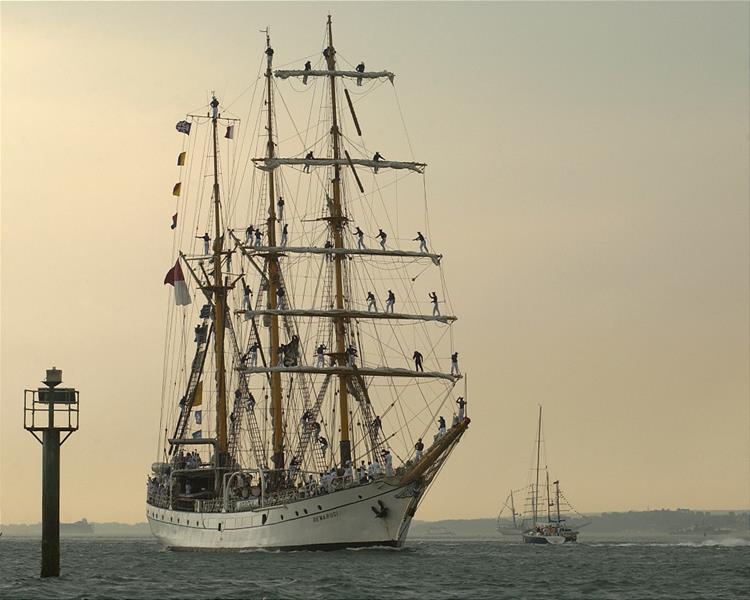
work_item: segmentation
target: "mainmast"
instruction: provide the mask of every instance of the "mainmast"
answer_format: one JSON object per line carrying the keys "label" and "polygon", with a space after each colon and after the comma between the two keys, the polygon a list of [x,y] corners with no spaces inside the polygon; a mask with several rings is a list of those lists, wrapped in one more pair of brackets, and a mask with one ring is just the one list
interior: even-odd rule
{"label": "mainmast", "polygon": [[213,141],[213,189],[215,232],[213,247],[213,287],[215,305],[214,334],[217,391],[216,404],[217,459],[216,466],[220,466],[228,451],[226,399],[226,384],[224,354],[225,315],[226,305],[226,288],[222,280],[221,264],[223,245],[223,238],[221,229],[220,196],[220,190],[218,176],[218,134],[219,102],[214,95],[210,104],[211,110]]}
{"label": "mainmast", "polygon": [[556,488],[556,503],[557,521],[558,525],[559,525],[561,521],[560,508],[560,499],[559,480],[555,480],[554,484]]}
{"label": "mainmast", "polygon": [[546,494],[547,516],[547,521],[551,523],[551,518],[550,509],[551,505],[550,498],[549,475],[548,471],[549,470],[545,469],[546,481]]}
{"label": "mainmast", "polygon": [[[281,372],[271,372],[271,395],[273,414],[273,452],[272,461],[275,469],[284,469],[284,462],[281,376]],[[267,68],[265,74],[267,82],[267,125],[268,137],[266,157],[273,160],[275,153],[273,135],[272,74],[272,66],[273,50],[270,44],[270,37],[268,27],[266,33],[266,44]],[[269,310],[278,310],[279,268],[278,255],[270,252],[268,260],[268,267],[269,277],[267,299]],[[274,172],[269,170],[268,177],[269,204],[267,224],[268,242],[268,247],[276,247],[276,236],[275,187]],[[270,364],[272,368],[279,366],[279,316],[272,313],[270,329]]]}
{"label": "mainmast", "polygon": [[[331,99],[331,106],[332,122],[331,133],[333,149],[333,158],[337,161],[341,158],[340,153],[339,132],[337,114],[335,80],[335,51],[332,38],[332,17],[328,15],[327,27],[328,31],[328,46],[324,54],[329,72]],[[349,433],[347,374],[339,374],[340,445],[340,455],[342,468],[351,458],[351,445]],[[339,249],[344,247],[342,233],[345,218],[342,211],[340,172],[340,164],[334,163],[333,192],[333,202],[330,208],[330,219],[334,240],[334,248]],[[346,364],[345,317],[338,317],[334,319],[336,338],[336,360],[341,367]],[[336,306],[338,310],[344,310],[342,262],[345,256],[338,253],[334,255],[336,295]]]}
{"label": "mainmast", "polygon": [[541,428],[542,408],[540,404],[539,409],[539,417],[538,424],[537,445],[536,470],[536,481],[534,489],[533,514],[534,525],[536,526],[537,522],[538,510],[539,488],[539,472],[540,456],[541,434]]}

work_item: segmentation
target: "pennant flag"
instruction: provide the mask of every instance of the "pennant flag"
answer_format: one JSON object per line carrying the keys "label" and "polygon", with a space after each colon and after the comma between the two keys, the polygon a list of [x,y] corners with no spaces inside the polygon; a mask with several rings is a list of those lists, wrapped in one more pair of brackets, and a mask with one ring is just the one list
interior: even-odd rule
{"label": "pennant flag", "polygon": [[198,430],[192,433],[192,438],[194,439],[198,439],[202,438],[202,434],[201,430]]}
{"label": "pennant flag", "polygon": [[196,411],[195,410],[194,415],[196,424],[202,424],[202,411],[200,410]]}
{"label": "pennant flag", "polygon": [[178,306],[191,304],[191,300],[185,279],[181,267],[179,259],[178,259],[174,266],[167,273],[164,280],[164,284],[169,284],[174,287],[175,295],[175,301]]}
{"label": "pennant flag", "polygon": [[177,221],[178,213],[175,213],[172,217],[172,222],[170,228],[174,230],[177,226]]}
{"label": "pennant flag", "polygon": [[186,152],[184,151],[178,155],[177,161],[177,165],[180,166],[184,166],[186,158]]}
{"label": "pennant flag", "polygon": [[173,190],[173,195],[179,197],[181,192],[181,182],[179,182],[174,185]]}
{"label": "pennant flag", "polygon": [[228,139],[233,139],[234,135],[234,125],[230,125],[226,127],[226,132],[224,137]]}
{"label": "pennant flag", "polygon": [[190,134],[191,125],[192,124],[186,121],[180,121],[176,124],[176,128],[178,132],[184,133],[188,135]]}
{"label": "pennant flag", "polygon": [[202,381],[199,381],[196,386],[195,390],[193,403],[192,406],[195,407],[202,405]]}

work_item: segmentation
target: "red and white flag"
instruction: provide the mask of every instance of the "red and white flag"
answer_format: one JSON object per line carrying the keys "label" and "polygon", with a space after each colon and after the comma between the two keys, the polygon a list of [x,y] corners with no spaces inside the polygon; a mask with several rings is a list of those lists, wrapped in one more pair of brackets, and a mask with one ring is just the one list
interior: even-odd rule
{"label": "red and white flag", "polygon": [[179,258],[174,266],[167,272],[164,280],[164,284],[169,284],[174,287],[175,295],[175,302],[178,306],[191,304],[191,300],[188,289],[180,263]]}

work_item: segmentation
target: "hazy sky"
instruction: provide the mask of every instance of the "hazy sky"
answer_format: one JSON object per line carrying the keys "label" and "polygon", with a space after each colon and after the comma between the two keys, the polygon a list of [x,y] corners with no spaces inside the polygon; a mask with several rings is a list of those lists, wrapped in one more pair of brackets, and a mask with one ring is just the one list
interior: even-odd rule
{"label": "hazy sky", "polygon": [[725,509],[750,507],[749,242],[748,3],[24,3],[2,2],[2,400],[0,502],[2,523],[40,520],[41,446],[22,429],[22,394],[54,364],[64,370],[64,382],[81,390],[81,429],[62,449],[62,519],[144,521],[144,480],[156,451],[166,294],[162,279],[171,259],[171,238],[165,231],[178,144],[173,123],[204,103],[212,88],[224,98],[237,98],[255,76],[265,41],[257,31],[270,24],[279,64],[319,51],[326,13],[334,13],[336,46],[344,56],[392,69],[415,154],[429,166],[432,235],[446,254],[446,274],[459,321],[455,328],[464,371],[469,372],[470,429],[417,514],[423,519],[495,516],[509,488],[526,484],[539,402],[544,405],[549,464],[575,506],[582,512],[667,507]]}

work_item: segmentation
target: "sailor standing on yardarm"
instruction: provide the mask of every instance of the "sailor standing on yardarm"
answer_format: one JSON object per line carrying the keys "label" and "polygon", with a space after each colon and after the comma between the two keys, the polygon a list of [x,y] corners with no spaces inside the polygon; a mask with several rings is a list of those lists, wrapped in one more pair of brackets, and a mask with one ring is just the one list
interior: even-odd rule
{"label": "sailor standing on yardarm", "polygon": [[430,298],[433,305],[433,316],[440,316],[439,303],[437,294],[434,291],[428,294],[429,299]]}
{"label": "sailor standing on yardarm", "polygon": [[381,229],[379,229],[379,233],[375,236],[375,239],[380,239],[380,245],[383,251],[386,249],[386,245],[387,233],[385,232]]}

